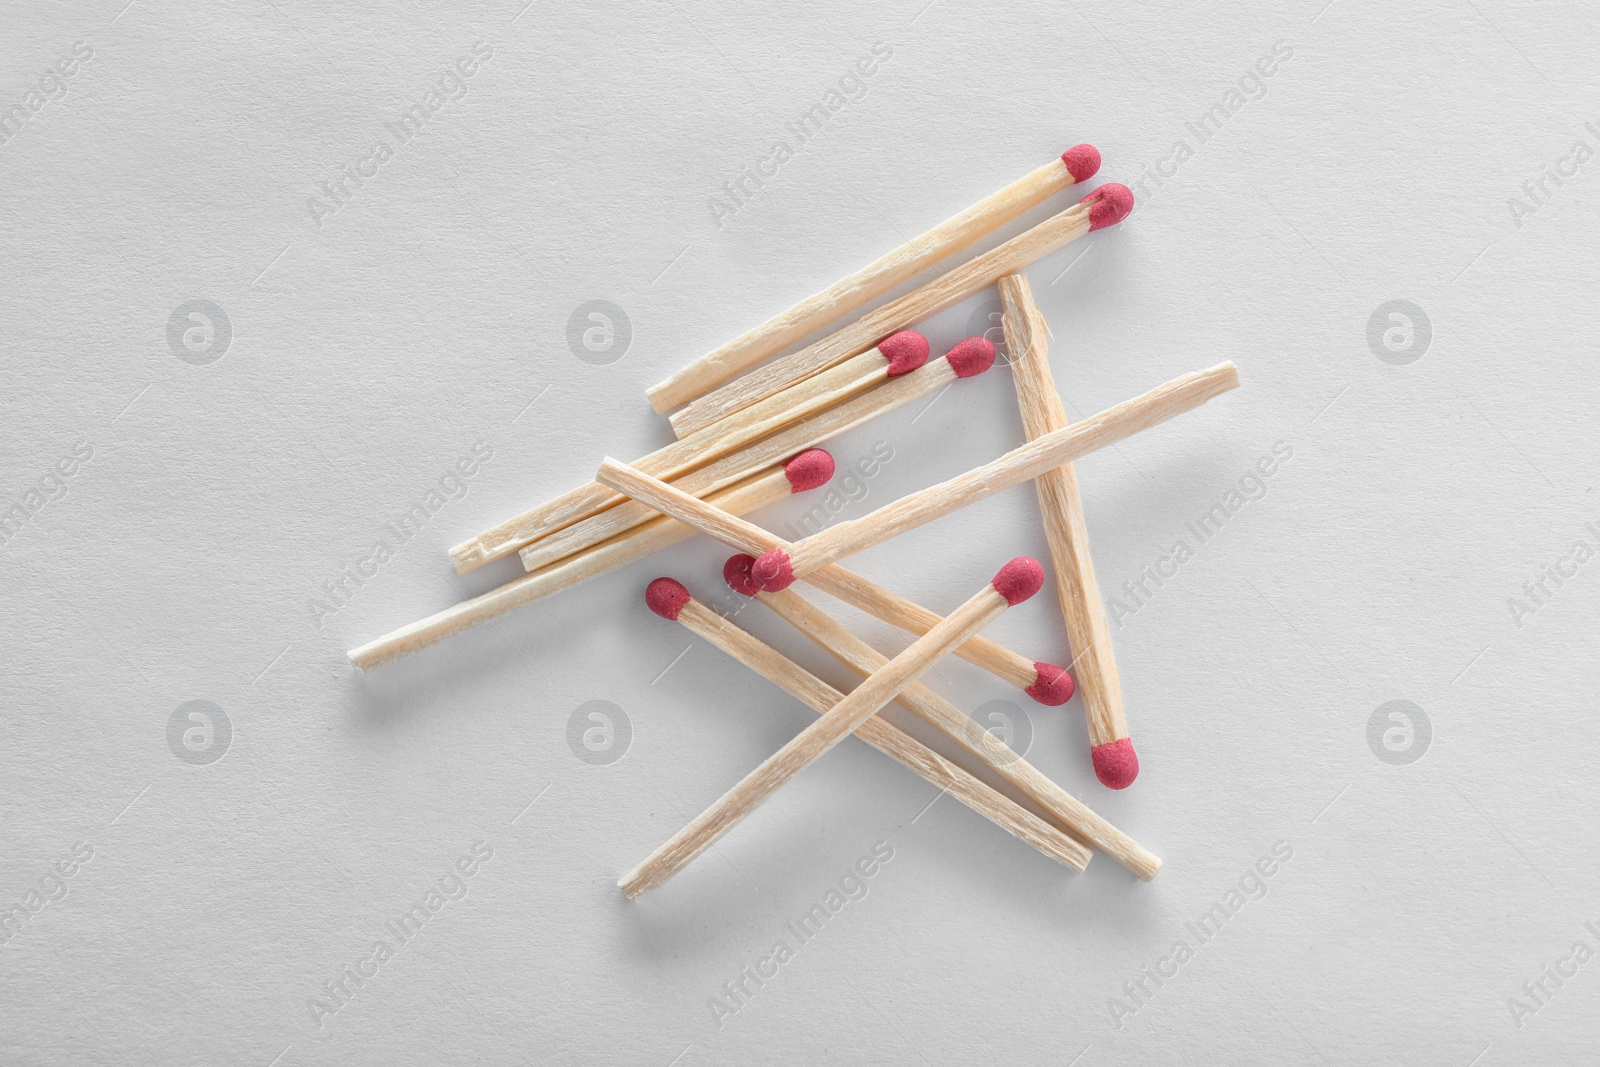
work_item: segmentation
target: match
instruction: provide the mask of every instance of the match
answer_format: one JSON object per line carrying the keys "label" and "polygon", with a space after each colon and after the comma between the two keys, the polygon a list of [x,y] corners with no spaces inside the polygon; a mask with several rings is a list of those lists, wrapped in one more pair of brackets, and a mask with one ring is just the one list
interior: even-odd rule
{"label": "match", "polygon": [[850,325],[813,344],[762,365],[695,400],[669,417],[675,434],[683,438],[823,370],[864,351],[888,335],[907,328],[1084,235],[1122,221],[1133,208],[1133,195],[1125,186],[1113,183],[1098,187],[1076,205],[899,298],[881,306]]}
{"label": "match", "polygon": [[[701,432],[675,442],[635,462],[637,466],[667,479],[708,463],[876,385],[924,366],[930,350],[926,338],[912,330],[898,332],[871,350],[770,397]],[[465,573],[516,551],[549,531],[561,529],[622,501],[619,496],[591,482],[502,523],[449,550],[457,573]]]}
{"label": "match", "polygon": [[[962,379],[984,373],[994,365],[994,346],[981,336],[961,341],[944,356],[915,371],[890,380],[849,401],[676,479],[673,483],[686,492],[701,495],[742,477],[800,449],[814,447],[879,415]],[[656,512],[646,506],[628,501],[528,544],[520,553],[524,569],[535,570],[583,548],[613,536],[653,517]]]}
{"label": "match", "polygon": [[[1093,568],[1077,479],[1070,463],[1042,473],[1034,481],[1041,509],[1058,594],[1073,655],[1072,666],[1084,706],[1095,775],[1107,788],[1128,788],[1138,775],[1139,764],[1126,724],[1119,677],[1102,600]],[[1000,278],[1004,331],[1025,432],[1030,439],[1039,439],[1068,425],[1048,360],[1045,322],[1034,301],[1027,276],[1018,274]]]}
{"label": "match", "polygon": [[699,398],[821,327],[865,305],[921,270],[981,239],[1058,192],[1092,177],[1100,169],[1100,154],[1092,145],[1080,144],[949,219],[694,362],[646,391],[654,411],[663,414]]}
{"label": "match", "polygon": [[[597,480],[732,547],[756,554],[788,546],[783,540],[708,501],[703,501],[632,467],[607,458],[597,472]],[[1042,704],[1055,706],[1066,703],[1073,695],[1073,679],[1066,670],[1051,664],[1032,661],[981,635],[975,635],[954,652],[1022,690]],[[920,636],[943,620],[935,613],[835,564],[806,575],[808,582],[878,618]],[[741,588],[741,578],[726,567],[723,575],[733,587],[751,596],[755,588]],[[736,556],[729,561],[729,568],[744,557]]]}
{"label": "match", "polygon": [[1043,584],[1043,568],[1037,561],[1020,556],[1006,564],[985,587],[949,615],[941,623],[866,678],[855,688],[618,882],[623,891],[632,898],[660,885],[746,817],[778,788],[860,726],[944,656],[1011,607],[1032,597]]}
{"label": "match", "polygon": [[[856,728],[857,737],[905,766],[1017,838],[1075,871],[1083,871],[1093,854],[1086,846],[991,788],[876,714]],[[692,597],[684,586],[674,579],[663,577],[651,582],[646,593],[647,603],[656,614],[681,624],[822,715],[843,699],[843,694]]]}
{"label": "match", "polygon": [[[365,672],[403,657],[504,614],[516,608],[553,595],[617,569],[695,534],[696,530],[665,516],[660,516],[621,535],[535,573],[525,575],[349,651],[348,656],[355,668]],[[791,495],[821,486],[832,477],[835,462],[828,452],[814,448],[793,457],[786,463],[712,496],[718,506],[736,514],[744,514]]]}

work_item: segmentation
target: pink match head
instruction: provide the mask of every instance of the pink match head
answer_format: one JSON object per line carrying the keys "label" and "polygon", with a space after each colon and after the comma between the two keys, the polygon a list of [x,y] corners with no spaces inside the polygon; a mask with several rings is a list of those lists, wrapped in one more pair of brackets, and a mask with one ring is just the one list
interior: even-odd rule
{"label": "pink match head", "polygon": [[1112,789],[1123,789],[1132,784],[1138,774],[1140,764],[1130,739],[1125,737],[1116,741],[1092,747],[1092,759],[1096,775],[1102,784]]}
{"label": "pink match head", "polygon": [[658,577],[648,585],[645,597],[646,603],[653,612],[666,619],[675,621],[684,605],[688,603],[691,597],[686,587],[671,577]]}
{"label": "pink match head", "polygon": [[1092,145],[1085,143],[1070,148],[1061,155],[1061,159],[1076,183],[1087,181],[1097,173],[1101,164],[1101,153]]}
{"label": "pink match head", "polygon": [[1036,662],[1034,666],[1036,673],[1036,682],[1024,690],[1027,694],[1041,704],[1053,707],[1063,705],[1071,699],[1075,691],[1075,682],[1066,669],[1048,663]]}
{"label": "pink match head", "polygon": [[1098,187],[1078,203],[1094,202],[1090,207],[1091,232],[1116,224],[1126,218],[1134,206],[1134,196],[1129,188],[1117,183],[1109,183]]}
{"label": "pink match head", "polygon": [[982,336],[974,336],[962,341],[949,351],[945,357],[958,378],[967,378],[983,373],[993,366],[995,359],[995,346]]}
{"label": "pink match head", "polygon": [[750,573],[751,579],[756,586],[763,591],[774,592],[785,589],[794,582],[795,576],[789,555],[782,549],[774,549],[753,560]]}
{"label": "pink match head", "polygon": [[783,465],[783,471],[791,485],[793,493],[801,493],[818,487],[830,480],[835,471],[835,462],[830,453],[822,449],[809,449],[793,457]]}
{"label": "pink match head", "polygon": [[729,557],[723,568],[724,579],[733,590],[745,596],[755,596],[762,590],[755,583],[751,575],[751,567],[755,561],[754,557],[746,553],[738,553]]}
{"label": "pink match head", "polygon": [[930,349],[928,340],[919,332],[912,330],[904,330],[890,336],[877,346],[877,350],[888,362],[888,377],[892,378],[920,368],[926,363]]}
{"label": "pink match head", "polygon": [[1038,592],[1044,582],[1044,569],[1038,561],[1030,557],[1017,557],[1006,564],[995,576],[991,583],[996,591],[1013,606],[1030,598]]}

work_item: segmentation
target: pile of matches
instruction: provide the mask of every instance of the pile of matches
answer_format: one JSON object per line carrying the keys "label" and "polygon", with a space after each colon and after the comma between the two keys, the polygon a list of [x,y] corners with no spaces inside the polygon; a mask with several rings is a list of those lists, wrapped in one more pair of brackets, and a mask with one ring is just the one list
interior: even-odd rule
{"label": "pile of matches", "polygon": [[[1047,220],[805,347],[778,354],[810,333],[862,308],[928,265],[959,252],[1049,197],[1096,174],[1101,154],[1080,144],[982,201],[690,365],[647,392],[655,411],[669,415],[677,440],[631,465],[605,458],[593,481],[487,530],[450,551],[458,573],[519,552],[526,575],[349,652],[357,669],[369,670],[527,603],[558,593],[701,532],[735,549],[723,572],[733,589],[758,599],[865,680],[844,695],[703,604],[670,576],[650,582],[644,600],[657,615],[685,626],[809,706],[819,717],[618,882],[631,898],[659,885],[711,845],[789,779],[851,732],[1019,838],[1073,869],[1083,870],[1096,847],[1148,881],[1161,860],[1077,800],[917,679],[952,651],[1051,707],[1082,693],[1095,774],[1110,789],[1126,788],[1139,772],[1121,701],[1119,680],[1090,557],[1073,460],[1193,408],[1238,385],[1232,362],[1188,374],[1069,426],[1047,360],[1045,327],[1021,268],[1066,244],[1127,217],[1134,199],[1125,185],[1106,184]],[[869,419],[992,367],[996,350],[984,337],[970,337],[930,363],[928,341],[911,326],[992,284],[1001,290],[1004,328],[1028,444],[959,476],[790,544],[738,516],[830,480],[834,459],[817,446]],[[979,634],[986,624],[1042,588],[1046,570],[1033,558],[1014,558],[966,602],[944,618],[836,564],[840,560],[1029,479],[1035,481],[1072,656],[1068,669],[1030,659]],[[979,760],[1050,816],[1042,819],[875,714],[896,700]],[[917,637],[902,653],[887,658],[791,589],[798,579]]]}

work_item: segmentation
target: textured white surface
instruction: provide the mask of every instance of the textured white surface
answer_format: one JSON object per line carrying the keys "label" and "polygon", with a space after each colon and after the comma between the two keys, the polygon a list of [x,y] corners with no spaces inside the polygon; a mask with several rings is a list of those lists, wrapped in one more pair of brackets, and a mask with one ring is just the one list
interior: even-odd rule
{"label": "textured white surface", "polygon": [[[1593,853],[1600,563],[1567,555],[1576,539],[1600,550],[1595,442],[1597,15],[1580,3],[1188,5],[894,3],[813,5],[489,3],[449,7],[117,0],[76,6],[5,5],[0,107],[23,106],[0,150],[1,505],[25,508],[4,542],[0,906],[24,908],[0,951],[0,1061],[32,1064],[639,1063],[1573,1063],[1593,1061],[1600,974],[1600,874]],[[1004,711],[1031,759],[1167,861],[1149,886],[1101,858],[1073,877],[858,743],[842,744],[670,885],[630,905],[613,881],[811,718],[798,704],[642,607],[645,581],[670,572],[717,604],[722,550],[701,540],[360,679],[343,651],[510,574],[451,575],[444,550],[471,533],[669,438],[642,391],[676,367],[1082,139],[1103,149],[1102,180],[1147,181],[1132,219],[1054,254],[1031,270],[1070,413],[1089,413],[1182,372],[1235,358],[1244,388],[1078,467],[1101,580],[1109,595],[1184,540],[1193,556],[1114,632],[1143,777],[1119,795],[1092,780],[1079,708],[1041,709],[962,662],[946,663],[931,684],[974,714]],[[893,456],[839,513],[852,516],[1002,453],[1022,436],[1004,367],[839,440],[841,465],[880,449]],[[849,562],[928,606],[949,611],[1010,555],[1045,552],[1033,493],[1018,488]],[[879,42],[889,52],[835,115],[719,226],[708,203]],[[482,441],[466,485],[372,573],[373,543]],[[632,335],[589,363],[568,346],[568,316],[592,299],[624,308]],[[1062,625],[1043,596],[1003,618],[990,634],[1040,658],[1062,657]],[[1281,840],[1293,854],[1206,944],[1187,929]],[[480,41],[493,53],[407,144],[386,131]],[[1293,455],[1203,544],[1188,528],[1278,444]],[[811,941],[788,929],[875,848],[892,855]],[[395,952],[319,1026],[308,1003],[382,938]],[[382,143],[393,151],[319,227],[306,202]],[[462,859],[472,875],[405,944],[387,930]],[[1393,299],[1421,307],[1431,335],[1382,319],[1402,364],[1375,355],[1368,318]],[[838,684],[847,677],[755,606],[738,618]],[[626,714],[601,764],[578,758],[591,700]],[[709,1002],[782,941],[786,960],[719,1020]],[[926,328],[941,351],[998,303],[992,294],[948,310]],[[1380,759],[1406,732],[1374,712],[1398,699],[1427,714],[1404,765]],[[168,319],[194,299],[220,306],[233,333],[220,359],[199,321]],[[371,574],[321,623],[309,604],[348,564]],[[1193,953],[1147,995],[1124,991],[1181,939]],[[1522,990],[1582,941],[1585,962],[1535,1000]],[[1507,605],[1549,564],[1565,573],[1519,621]],[[1550,163],[1571,170],[1517,214],[1507,204]],[[1189,125],[1234,87],[1237,108],[1203,141]],[[794,500],[763,516],[781,531],[809,505]],[[1249,71],[1284,48],[1260,98]],[[904,640],[849,614],[882,649]],[[209,748],[190,700],[215,710]]]}

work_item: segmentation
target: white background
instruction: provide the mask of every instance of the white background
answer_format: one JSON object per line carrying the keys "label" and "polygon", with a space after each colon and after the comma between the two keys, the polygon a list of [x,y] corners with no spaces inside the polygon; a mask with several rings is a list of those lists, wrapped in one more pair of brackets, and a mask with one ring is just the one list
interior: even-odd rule
{"label": "white background", "polygon": [[[0,949],[0,1060],[25,1064],[670,1063],[1580,1063],[1594,1059],[1600,961],[1589,961],[1539,1004],[1521,991],[1600,925],[1600,872],[1593,859],[1599,561],[1528,599],[1522,587],[1594,534],[1596,203],[1600,151],[1596,13],[1578,2],[1240,5],[821,3],[783,8],[723,3],[401,5],[114,0],[84,5],[7,4],[0,36],[0,107],[16,106],[80,40],[93,55],[0,146],[1,504],[47,499],[0,547],[3,741],[0,908],[23,902],[82,841],[93,854]],[[1069,415],[1089,414],[1188,370],[1236,359],[1243,388],[1078,466],[1098,571],[1109,595],[1184,538],[1195,556],[1113,634],[1143,775],[1122,794],[1093,780],[1079,703],[1044,709],[959,660],[929,678],[965,711],[1002,709],[1040,767],[1166,860],[1150,885],[1103,857],[1073,876],[858,743],[845,742],[663,889],[630,904],[614,880],[811,718],[799,705],[642,605],[644,583],[669,572],[719,606],[721,548],[700,539],[362,678],[344,651],[512,575],[514,567],[454,577],[447,547],[670,437],[642,391],[686,362],[1081,141],[1104,151],[1101,180],[1144,181],[1134,215],[1031,268]],[[885,442],[895,456],[840,515],[855,516],[998,455],[1023,439],[1005,366],[836,440],[842,464]],[[1011,555],[1045,552],[1033,490],[1022,486],[850,561],[857,569],[940,611],[962,602]],[[308,1004],[480,840],[494,854],[430,923],[320,1027]],[[858,93],[720,227],[708,203],[878,42],[893,50]],[[494,53],[424,128],[320,224],[307,205],[479,41]],[[494,450],[467,487],[331,614],[311,601],[479,441]],[[710,1003],[880,841],[894,858],[731,1017]],[[568,316],[595,298],[624,309],[632,340],[612,363],[583,362],[567,344]],[[593,699],[620,707],[631,729],[620,760],[596,766],[573,754],[568,720]],[[214,702],[232,727],[221,759],[188,763],[168,741],[168,721],[190,700]],[[166,324],[191,299],[219,305],[233,337],[211,363],[178,359]],[[1043,660],[1067,656],[1054,598],[1045,594],[996,623],[992,635]],[[1293,855],[1206,945],[1186,930],[1281,840]],[[1293,455],[1206,544],[1185,530],[1280,441]],[[1380,360],[1367,321],[1391,299],[1420,306],[1430,329]],[[757,606],[737,618],[838,685],[849,677]],[[989,292],[923,326],[940,352],[982,323]],[[1369,719],[1393,699],[1421,708],[1432,734],[1398,732],[1369,743]],[[1146,999],[1123,991],[1182,938],[1194,955]],[[1242,84],[1247,98],[1204,143],[1187,126]],[[1570,173],[1515,216],[1507,201],[1560,159]],[[1280,42],[1292,52],[1257,89],[1247,75]],[[48,472],[87,444],[64,493]],[[806,506],[792,500],[761,516],[779,530]],[[844,614],[887,652],[905,640]]]}

